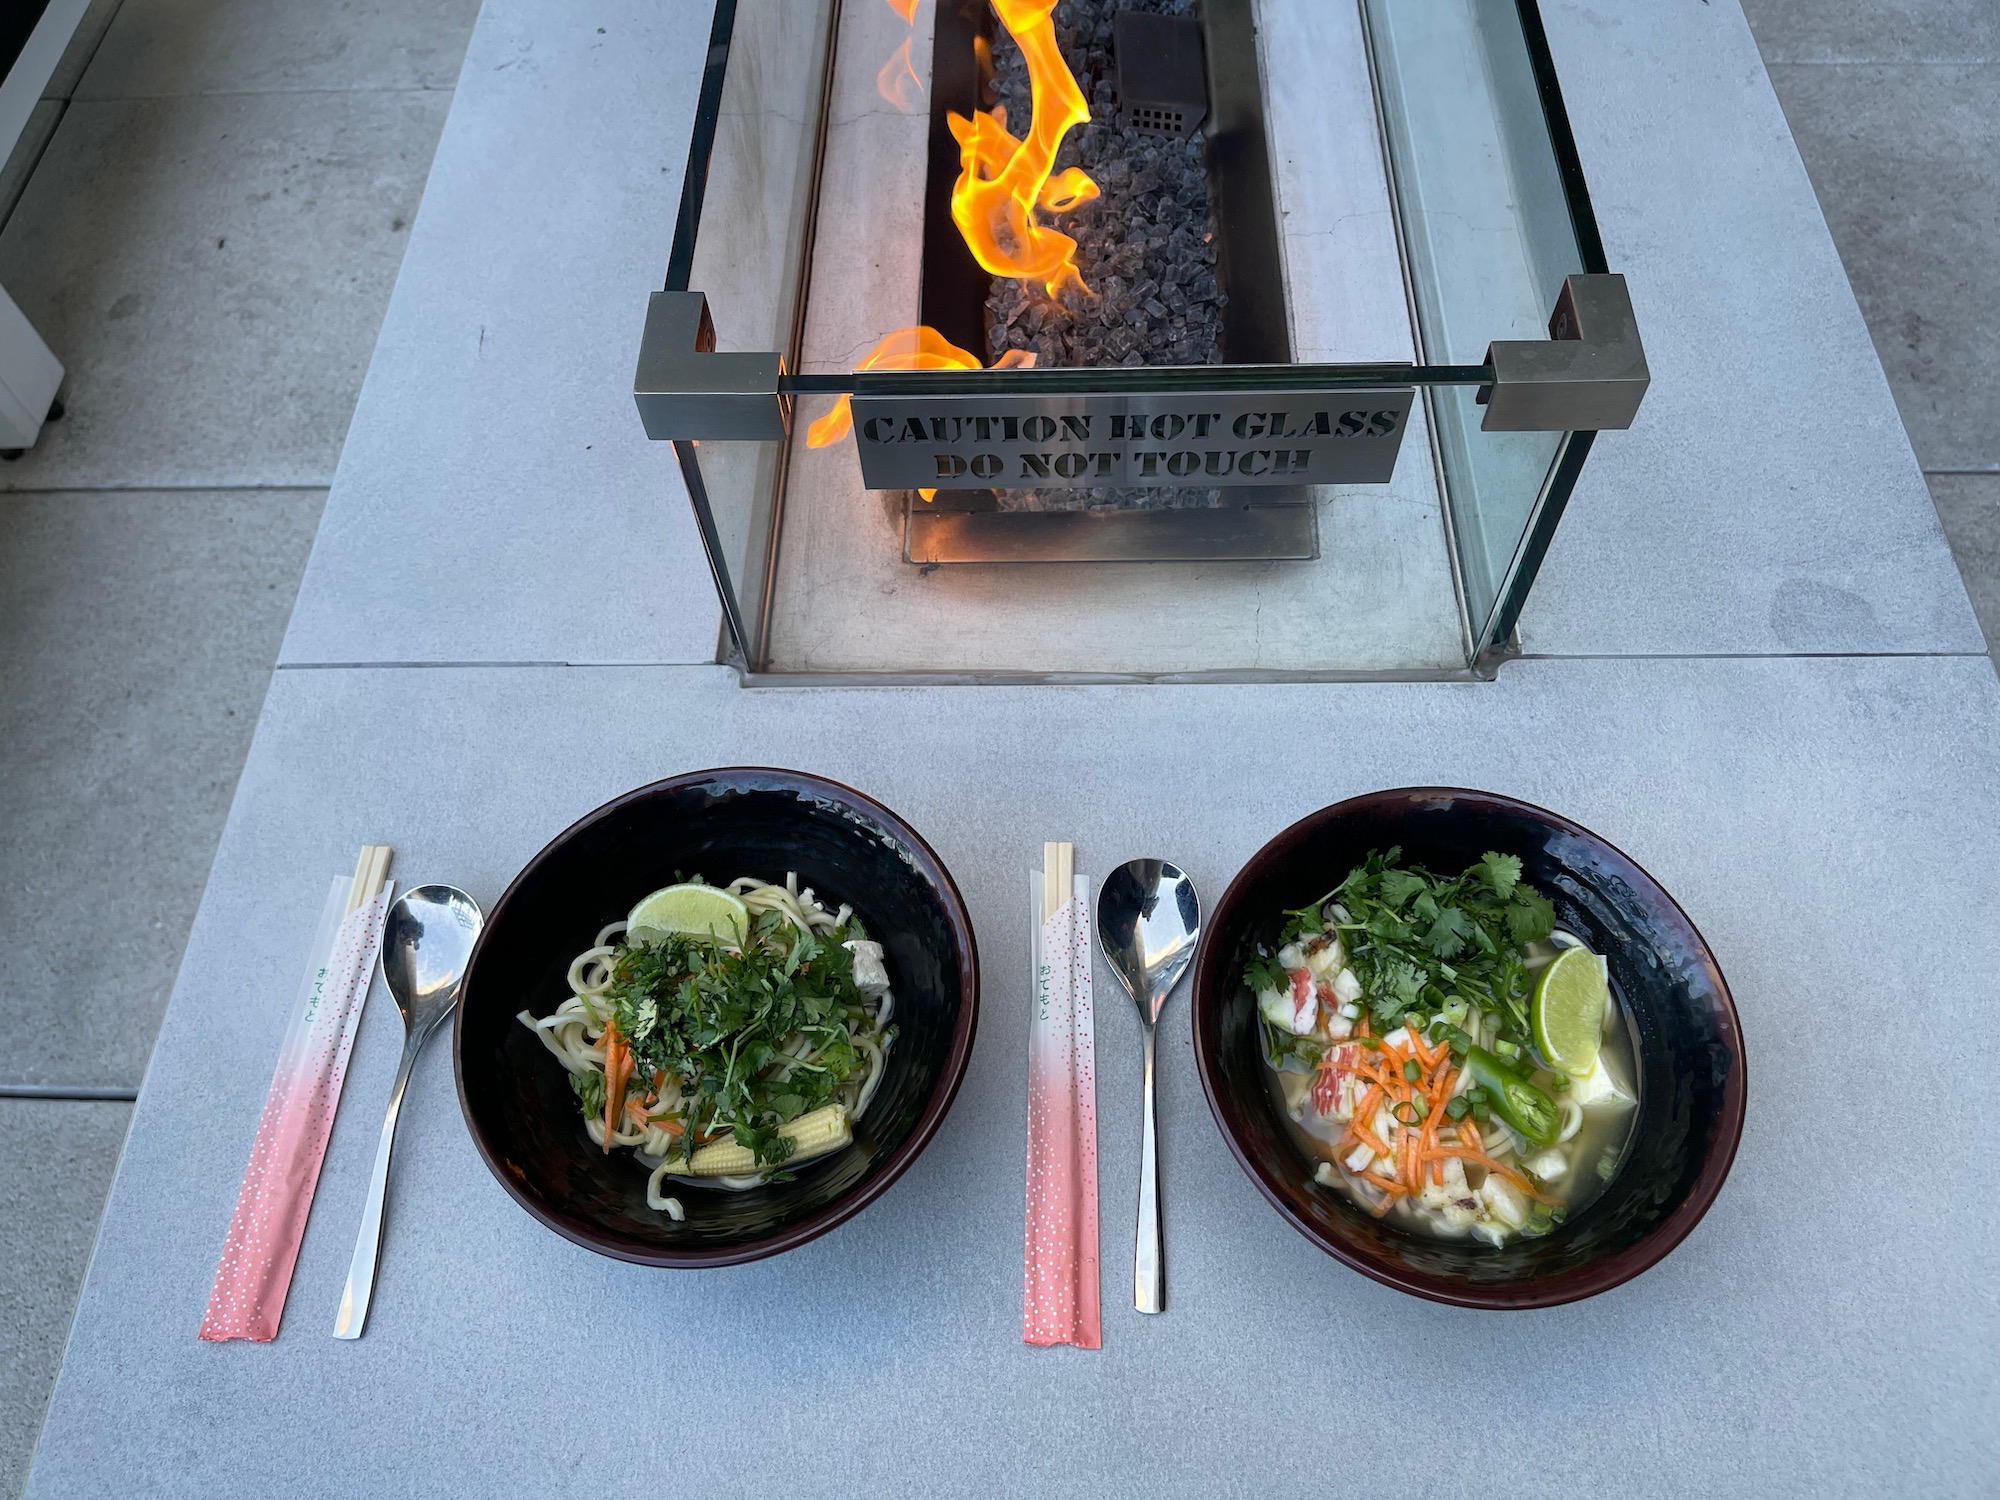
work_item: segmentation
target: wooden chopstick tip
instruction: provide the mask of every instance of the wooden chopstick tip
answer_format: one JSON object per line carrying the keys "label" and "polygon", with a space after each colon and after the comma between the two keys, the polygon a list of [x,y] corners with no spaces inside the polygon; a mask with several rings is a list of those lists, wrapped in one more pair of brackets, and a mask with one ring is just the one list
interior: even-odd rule
{"label": "wooden chopstick tip", "polygon": [[351,880],[345,910],[350,912],[373,900],[380,891],[385,878],[393,851],[390,845],[362,845],[359,852],[354,873]]}

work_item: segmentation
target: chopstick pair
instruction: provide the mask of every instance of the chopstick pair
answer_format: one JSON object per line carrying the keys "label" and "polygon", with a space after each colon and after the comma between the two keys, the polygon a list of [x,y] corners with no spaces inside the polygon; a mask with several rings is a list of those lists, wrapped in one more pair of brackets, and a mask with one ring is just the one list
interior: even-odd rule
{"label": "chopstick pair", "polygon": [[363,846],[351,877],[335,877],[330,885],[290,1025],[285,1035],[225,1240],[200,1333],[202,1340],[268,1340],[276,1337],[330,1134],[350,1052],[377,961],[392,885],[386,879],[392,851],[388,846]]}
{"label": "chopstick pair", "polygon": [[1029,1040],[1028,1109],[1023,1340],[1032,1345],[1070,1344],[1085,1348],[1101,1348],[1097,1159],[1088,885],[1075,871],[1072,843],[1045,843],[1041,872],[1031,872],[1033,1004]]}
{"label": "chopstick pair", "polygon": [[354,874],[350,882],[344,909],[350,913],[366,901],[371,901],[382,887],[393,851],[391,846],[364,845],[360,852]]}

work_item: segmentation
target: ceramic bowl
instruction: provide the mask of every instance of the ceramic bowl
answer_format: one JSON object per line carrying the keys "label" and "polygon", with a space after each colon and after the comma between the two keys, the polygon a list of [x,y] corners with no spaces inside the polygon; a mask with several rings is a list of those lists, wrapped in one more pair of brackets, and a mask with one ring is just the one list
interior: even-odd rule
{"label": "ceramic bowl", "polygon": [[[798,1246],[852,1217],[888,1189],[930,1141],[951,1104],[969,1060],[977,1017],[977,961],[972,929],[957,888],[938,856],[908,824],[877,802],[836,782],[784,769],[729,768],[677,776],[630,792],[591,812],[548,844],[516,877],[490,913],[470,963],[454,1030],[455,1070],[463,1113],[482,1156],[505,1190],[539,1221],[580,1245],[619,1259],[664,1267],[716,1266],[754,1260]],[[748,873],[781,882],[789,871],[832,903],[848,902],[887,954],[898,1032],[883,1082],[846,1150],[799,1165],[793,1180],[740,1191],[676,1184],[686,1217],[679,1223],[646,1205],[646,1169],[626,1150],[606,1154],[591,1144],[565,1071],[516,1013],[548,1014],[569,992],[565,975],[574,956],[646,893],[697,873],[718,884]]]}
{"label": "ceramic bowl", "polygon": [[[1287,829],[1258,851],[1229,886],[1206,925],[1196,961],[1192,1019],[1199,1072],[1216,1121],[1240,1164],[1279,1213],[1329,1255],[1379,1282],[1430,1300],[1478,1308],[1542,1308],[1598,1294],[1648,1270],[1684,1239],[1713,1202],[1732,1164],[1745,1112],[1746,1066],[1740,1028],[1726,983],[1704,940],[1672,897],[1625,853],[1561,815],[1506,797],[1466,789],[1426,787],[1377,792],[1323,808]],[[1258,943],[1274,945],[1286,911],[1321,897],[1372,851],[1400,845],[1407,863],[1455,874],[1490,849],[1522,858],[1525,877],[1554,902],[1560,924],[1607,958],[1612,985],[1634,1021],[1641,1104],[1624,1165],[1602,1193],[1553,1232],[1496,1248],[1478,1241],[1432,1239],[1375,1219],[1339,1191],[1313,1182],[1315,1164],[1289,1134],[1266,1085],[1256,1005],[1241,976]]]}

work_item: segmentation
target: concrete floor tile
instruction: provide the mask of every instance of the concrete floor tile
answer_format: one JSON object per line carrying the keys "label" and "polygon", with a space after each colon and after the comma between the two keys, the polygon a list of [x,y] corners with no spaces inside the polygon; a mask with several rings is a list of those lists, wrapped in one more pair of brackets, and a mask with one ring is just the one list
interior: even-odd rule
{"label": "concrete floor tile", "polygon": [[104,1202],[123,1143],[132,1106],[128,1104],[0,1099],[0,1324],[7,1332],[0,1340],[0,1495],[14,1497],[21,1491],[60,1361]]}
{"label": "concrete floor tile", "polygon": [[13,150],[0,168],[0,228],[4,225],[25,189],[34,170],[57,128],[65,108],[62,100],[44,99],[34,104],[27,123]]}
{"label": "concrete floor tile", "polygon": [[178,0],[126,0],[80,86],[76,97],[95,100],[211,93],[334,89],[452,89],[481,0]]}
{"label": "concrete floor tile", "polygon": [[1983,631],[2000,664],[2000,473],[1984,475],[1931,475],[1926,477],[1943,527]]}
{"label": "concrete floor tile", "polygon": [[2000,8],[1990,0],[1742,0],[1744,10],[1767,63],[1849,62],[2000,61]]}
{"label": "concrete floor tile", "polygon": [[44,99],[66,100],[74,96],[77,87],[124,0],[90,0],[84,16],[43,92]]}
{"label": "concrete floor tile", "polygon": [[1771,75],[1919,458],[1925,469],[1980,466],[2000,459],[2000,253],[2000,63],[1968,65],[1775,65]]}
{"label": "concrete floor tile", "polygon": [[324,497],[321,491],[0,495],[0,860],[0,1082],[134,1087],[139,1083],[240,770]]}
{"label": "concrete floor tile", "polygon": [[0,240],[0,285],[4,285],[68,369],[64,398],[70,414],[0,478],[3,489],[328,484],[401,259],[450,97],[432,92],[247,95],[71,105]]}

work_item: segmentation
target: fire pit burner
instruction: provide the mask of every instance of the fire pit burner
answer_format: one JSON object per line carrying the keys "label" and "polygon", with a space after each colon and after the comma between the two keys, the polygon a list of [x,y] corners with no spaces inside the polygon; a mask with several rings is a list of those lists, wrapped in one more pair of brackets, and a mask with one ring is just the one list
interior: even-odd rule
{"label": "fire pit burner", "polygon": [[1487,676],[1503,657],[1595,434],[1629,425],[1650,378],[1623,279],[1608,272],[1533,0],[717,0],[665,287],[649,301],[633,390],[649,437],[672,442],[727,622],[727,656],[754,674],[1006,676]]}
{"label": "fire pit burner", "polygon": [[[957,137],[933,124],[922,321],[993,360],[1030,354],[1036,368],[1214,366],[1229,362],[1285,363],[1290,357],[1251,30],[1238,25],[1218,39],[1223,77],[1237,79],[1247,97],[1237,104],[1255,142],[1220,109],[1206,134],[1196,128],[1211,116],[1203,31],[1193,0],[1063,0],[1052,16],[1063,60],[1088,102],[1089,118],[1066,135],[1053,161],[1057,172],[1081,169],[1098,193],[1048,220],[1074,240],[1078,279],[1052,294],[1035,279],[988,274],[973,261],[949,215],[949,198],[962,164]],[[1054,532],[1032,545],[1033,514],[1226,509],[1261,513],[1190,531],[1189,555],[1222,545],[1222,555],[1307,558],[1317,550],[1310,511],[1298,490],[1243,492],[1222,487],[1100,486],[942,491],[911,509],[910,558],[923,561],[999,560],[1016,557],[1162,555],[1156,526],[1132,527],[1129,544],[1116,539],[1121,526]],[[999,106],[1013,129],[1030,119],[1033,101],[1029,62],[983,0],[944,0],[934,32],[933,121]],[[1020,522],[970,522],[956,517],[996,512],[1022,516]],[[975,289],[985,291],[975,338],[966,304]],[[1232,312],[1231,280],[1257,289]],[[1074,536],[1092,539],[1079,553]]]}

